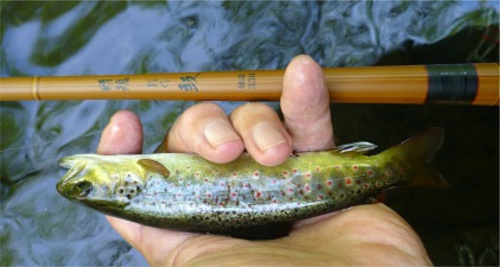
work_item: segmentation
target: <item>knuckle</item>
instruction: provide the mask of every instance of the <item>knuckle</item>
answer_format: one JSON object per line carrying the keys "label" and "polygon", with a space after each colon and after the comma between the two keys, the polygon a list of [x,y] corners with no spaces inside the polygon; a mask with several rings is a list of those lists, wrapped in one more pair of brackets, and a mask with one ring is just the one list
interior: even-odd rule
{"label": "knuckle", "polygon": [[257,119],[265,117],[269,118],[270,117],[277,117],[277,115],[273,108],[263,103],[254,102],[250,102],[236,108],[230,115],[231,121],[236,122],[243,122],[254,121]]}
{"label": "knuckle", "polygon": [[210,102],[204,102],[195,105],[187,109],[179,118],[179,120],[188,122],[188,123],[202,119],[206,119],[207,117],[212,116],[215,114],[218,116],[223,115],[221,116],[225,116],[225,114],[222,108],[218,105],[214,103]]}

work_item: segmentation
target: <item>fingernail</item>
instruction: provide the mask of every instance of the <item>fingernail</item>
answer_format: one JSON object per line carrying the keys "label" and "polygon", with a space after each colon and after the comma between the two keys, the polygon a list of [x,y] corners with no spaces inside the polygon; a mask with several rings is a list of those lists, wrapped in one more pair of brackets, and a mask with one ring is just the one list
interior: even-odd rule
{"label": "fingernail", "polygon": [[212,147],[216,147],[224,143],[229,141],[240,140],[240,138],[228,124],[220,121],[214,121],[216,122],[211,122],[206,125],[204,129],[204,135],[205,137]]}
{"label": "fingernail", "polygon": [[252,131],[252,135],[257,146],[262,152],[270,148],[279,144],[287,142],[285,138],[279,130],[269,124],[270,123],[264,123],[266,122],[255,125]]}

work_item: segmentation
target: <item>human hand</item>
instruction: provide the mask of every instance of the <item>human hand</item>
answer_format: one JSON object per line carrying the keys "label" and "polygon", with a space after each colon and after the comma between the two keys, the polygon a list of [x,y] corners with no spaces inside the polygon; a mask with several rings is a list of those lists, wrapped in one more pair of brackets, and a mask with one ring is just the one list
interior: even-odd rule
{"label": "human hand", "polygon": [[[344,210],[297,222],[288,237],[265,241],[250,241],[221,236],[181,232],[154,228],[112,217],[107,217],[112,226],[133,246],[140,251],[151,265],[225,266],[232,265],[399,265],[427,265],[431,263],[418,236],[402,218],[383,204],[357,206]],[[264,165],[276,165],[285,161],[292,151],[322,150],[334,146],[332,124],[330,120],[329,99],[321,68],[308,56],[297,56],[288,66],[284,80],[281,107],[285,118],[286,128],[271,107],[258,103],[249,103],[235,109],[228,118],[220,107],[212,103],[200,103],[188,109],[177,119],[168,135],[166,146],[169,152],[197,153],[212,162],[225,163],[234,160],[246,149],[256,161]],[[142,153],[142,127],[137,115],[127,111],[120,111],[114,115],[102,135],[98,148],[100,154]]]}

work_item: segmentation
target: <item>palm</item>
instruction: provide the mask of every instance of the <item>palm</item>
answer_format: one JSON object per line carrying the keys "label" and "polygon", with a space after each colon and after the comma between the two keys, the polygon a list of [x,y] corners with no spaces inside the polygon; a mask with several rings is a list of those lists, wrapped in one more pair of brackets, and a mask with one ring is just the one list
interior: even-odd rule
{"label": "palm", "polygon": [[391,210],[382,204],[359,206],[324,217],[301,221],[288,237],[267,241],[249,241],[219,236],[183,233],[143,226],[130,222],[110,218],[113,226],[123,233],[133,229],[135,234],[130,242],[140,250],[152,265],[165,265],[169,266],[186,265],[208,266],[253,265],[293,265],[297,266],[342,265],[425,265],[431,264],[419,239],[407,223]]}

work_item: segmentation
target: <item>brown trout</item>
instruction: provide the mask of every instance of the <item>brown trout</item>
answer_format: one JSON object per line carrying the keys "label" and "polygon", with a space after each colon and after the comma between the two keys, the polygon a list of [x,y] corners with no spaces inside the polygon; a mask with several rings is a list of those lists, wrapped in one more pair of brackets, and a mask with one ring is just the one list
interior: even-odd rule
{"label": "brown trout", "polygon": [[422,185],[441,187],[447,185],[440,173],[429,164],[433,156],[442,145],[443,133],[442,128],[432,128],[398,145],[373,156],[363,155],[377,146],[366,142],[348,144],[326,151],[297,153],[292,155],[281,165],[272,167],[263,166],[254,161],[247,153],[227,165],[212,163],[195,154],[167,153],[140,155],[117,155],[111,156],[84,154],[67,157],[60,160],[60,165],[70,169],[57,185],[57,189],[63,196],[104,213],[151,226],[186,231],[227,235],[255,239],[275,237],[285,235],[294,221],[316,216],[362,203],[388,189],[399,186]]}

